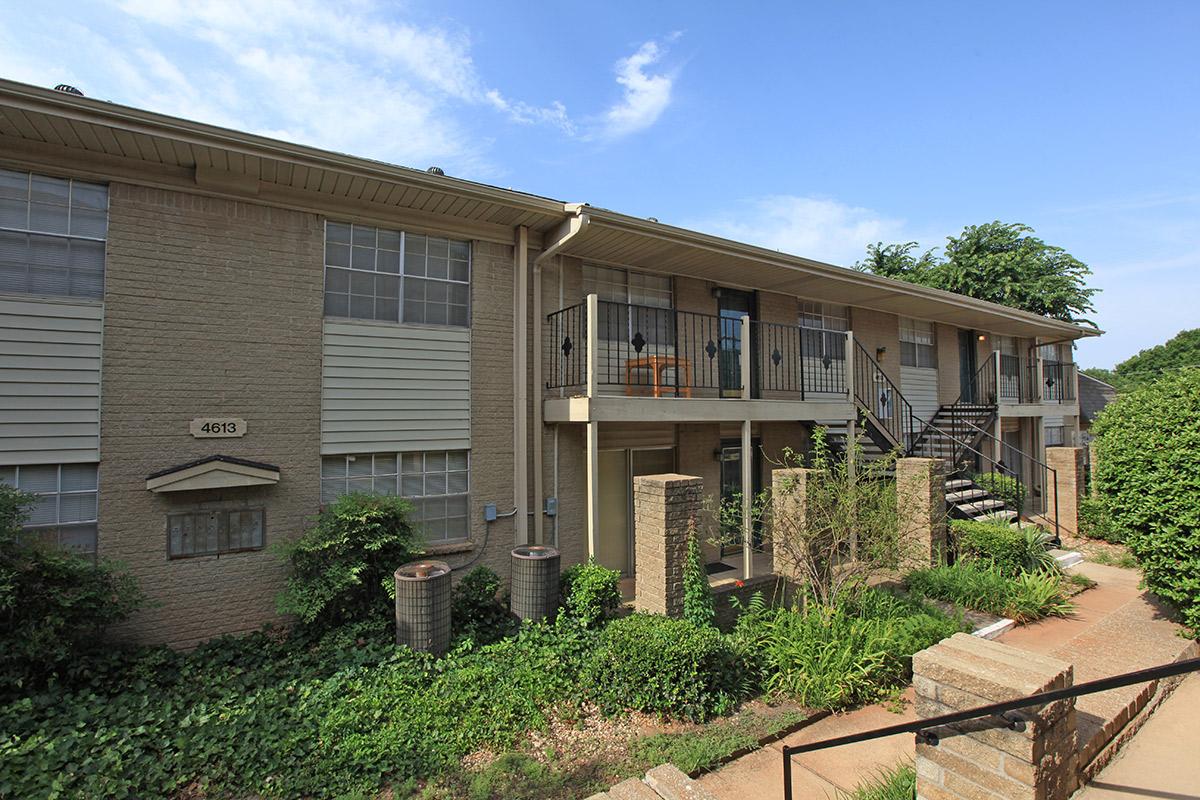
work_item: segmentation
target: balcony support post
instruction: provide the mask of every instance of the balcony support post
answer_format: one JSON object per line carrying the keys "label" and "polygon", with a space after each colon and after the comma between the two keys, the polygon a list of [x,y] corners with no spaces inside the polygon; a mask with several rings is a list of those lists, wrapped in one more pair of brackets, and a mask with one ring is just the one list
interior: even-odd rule
{"label": "balcony support post", "polygon": [[[753,480],[752,425],[748,416],[742,421],[741,442],[741,479],[742,493],[743,579],[753,578],[753,516],[752,512],[753,494]],[[750,400],[752,396],[752,359],[756,357],[752,347],[751,318],[744,314],[741,318],[742,334],[742,348],[740,368],[743,400]]]}
{"label": "balcony support post", "polygon": [[[598,555],[598,538],[600,533],[599,506],[598,422],[591,419],[589,410],[589,420],[586,425],[587,527],[588,555],[593,558]],[[589,401],[595,398],[597,393],[598,321],[598,296],[594,292],[586,297],[586,391]]]}
{"label": "balcony support post", "polygon": [[586,297],[586,395],[590,400],[597,395],[598,321],[598,295],[592,293]]}

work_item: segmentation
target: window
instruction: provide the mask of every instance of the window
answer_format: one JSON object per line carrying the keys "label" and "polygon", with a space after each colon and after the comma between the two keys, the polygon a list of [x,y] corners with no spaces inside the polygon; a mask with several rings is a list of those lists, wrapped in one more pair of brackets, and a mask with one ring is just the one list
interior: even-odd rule
{"label": "window", "polygon": [[799,321],[802,331],[804,356],[808,357],[844,360],[846,340],[845,332],[849,330],[849,319],[848,308],[844,306],[810,301],[801,301]]}
{"label": "window", "polygon": [[1064,425],[1046,425],[1044,429],[1044,434],[1045,446],[1062,446],[1066,444],[1066,429]]}
{"label": "window", "polygon": [[428,541],[465,540],[469,534],[469,451],[432,451],[422,452],[363,454],[324,457],[322,461],[321,500],[325,504],[353,491],[389,495],[400,494],[414,503],[414,519]]}
{"label": "window", "polygon": [[470,284],[470,243],[361,225],[330,222],[326,224],[325,266],[325,315],[395,322],[463,326],[469,326]]}
{"label": "window", "polygon": [[[612,341],[625,341],[640,331],[648,344],[669,344],[673,338],[674,314],[670,311],[674,305],[671,277],[654,275],[613,268],[584,264],[583,269],[583,295],[596,294],[601,302],[597,322],[600,338]],[[627,307],[620,308],[610,304],[619,304]]]}
{"label": "window", "polygon": [[168,530],[168,556],[173,559],[222,554],[262,549],[264,545],[265,511],[261,508],[251,509],[235,509],[201,510],[169,514],[167,522]]}
{"label": "window", "polygon": [[65,464],[61,465],[26,465],[0,468],[0,482],[37,496],[24,525],[24,531],[44,542],[86,555],[94,555],[96,551],[97,533],[97,486],[98,470],[96,464]]}
{"label": "window", "polygon": [[934,326],[931,322],[902,318],[900,329],[901,365],[904,366],[937,369]]}
{"label": "window", "polygon": [[108,189],[102,185],[0,169],[0,292],[65,297],[103,298],[105,245],[107,231]]}

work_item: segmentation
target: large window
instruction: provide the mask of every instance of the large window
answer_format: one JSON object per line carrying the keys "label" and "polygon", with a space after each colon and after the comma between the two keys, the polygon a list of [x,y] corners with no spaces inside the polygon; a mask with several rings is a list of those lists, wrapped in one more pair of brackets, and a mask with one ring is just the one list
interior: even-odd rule
{"label": "large window", "polygon": [[322,458],[321,497],[323,503],[331,502],[344,494],[359,492],[402,496],[414,502],[414,519],[427,541],[444,541],[466,539],[469,535],[469,455],[467,451],[432,451],[424,452],[360,454]]}
{"label": "large window", "polygon": [[223,554],[263,549],[265,533],[265,513],[263,508],[190,511],[168,514],[168,555],[171,559]]}
{"label": "large window", "polygon": [[642,273],[621,269],[585,264],[583,268],[583,295],[596,294],[601,302],[597,323],[600,338],[613,341],[625,341],[639,331],[649,344],[668,344],[672,341],[674,320],[671,311],[673,304],[672,282],[670,277]]}
{"label": "large window", "polygon": [[799,323],[802,330],[804,357],[839,360],[845,360],[846,333],[849,329],[849,314],[846,306],[811,301],[800,301]]}
{"label": "large window", "polygon": [[906,318],[902,318],[900,324],[901,365],[910,367],[933,368],[937,367],[934,324],[930,322]]}
{"label": "large window", "polygon": [[0,482],[36,496],[24,526],[26,533],[44,542],[86,555],[94,555],[96,551],[97,531],[97,483],[98,473],[96,464],[66,464],[62,465],[25,465],[0,468]]}
{"label": "large window", "polygon": [[465,327],[469,325],[470,287],[470,243],[355,224],[328,222],[326,226],[325,262],[325,312],[326,316]]}
{"label": "large window", "polygon": [[104,286],[105,246],[108,211],[108,189],[102,185],[0,169],[0,292],[61,297],[102,298]]}

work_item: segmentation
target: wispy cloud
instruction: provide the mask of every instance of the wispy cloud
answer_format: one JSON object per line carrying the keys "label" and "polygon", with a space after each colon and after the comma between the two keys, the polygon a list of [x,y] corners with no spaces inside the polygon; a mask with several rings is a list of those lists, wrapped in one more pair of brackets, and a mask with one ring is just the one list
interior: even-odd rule
{"label": "wispy cloud", "polygon": [[666,44],[675,41],[681,34],[675,31],[661,42],[652,40],[644,43],[631,55],[618,61],[615,66],[616,80],[623,90],[621,100],[605,111],[603,134],[612,137],[619,137],[642,130],[654,124],[670,104],[676,75],[670,72],[650,72],[651,68],[657,65],[666,52]]}
{"label": "wispy cloud", "polygon": [[869,208],[850,205],[834,199],[791,195],[771,195],[742,201],[731,209],[686,223],[687,227],[834,264],[848,266],[863,258],[868,244],[880,241],[889,243],[919,238],[907,233],[906,221],[887,216]]}

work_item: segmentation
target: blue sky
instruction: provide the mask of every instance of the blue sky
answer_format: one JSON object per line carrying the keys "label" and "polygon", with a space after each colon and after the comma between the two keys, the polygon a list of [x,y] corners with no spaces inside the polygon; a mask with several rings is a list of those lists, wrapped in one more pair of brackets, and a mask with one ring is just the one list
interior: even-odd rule
{"label": "blue sky", "polygon": [[996,219],[1022,222],[1092,266],[1100,289],[1095,320],[1109,335],[1082,344],[1077,358],[1085,366],[1107,366],[1200,322],[1200,2],[814,3],[372,3],[325,4],[306,0],[139,0],[71,4],[15,1],[0,19],[0,76],[42,85],[70,82],[94,97],[418,167],[440,165],[450,174],[646,216],[846,265],[860,257],[867,242],[916,240],[933,247],[964,226]]}

